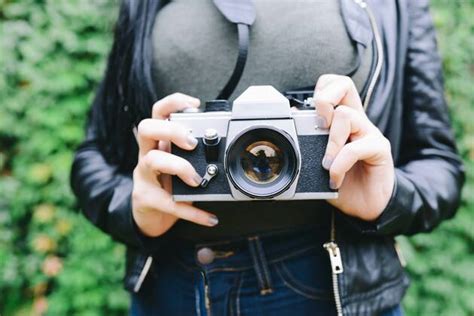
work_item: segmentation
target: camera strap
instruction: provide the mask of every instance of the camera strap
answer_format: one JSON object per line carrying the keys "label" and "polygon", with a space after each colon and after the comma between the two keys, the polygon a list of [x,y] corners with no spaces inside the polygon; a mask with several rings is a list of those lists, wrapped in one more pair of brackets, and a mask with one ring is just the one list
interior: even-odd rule
{"label": "camera strap", "polygon": [[253,0],[213,0],[214,4],[224,17],[230,22],[237,25],[238,39],[238,54],[235,66],[232,74],[228,81],[217,97],[217,99],[228,99],[235,89],[239,82],[245,67],[249,46],[249,39],[250,27],[254,22],[256,18],[256,12]]}

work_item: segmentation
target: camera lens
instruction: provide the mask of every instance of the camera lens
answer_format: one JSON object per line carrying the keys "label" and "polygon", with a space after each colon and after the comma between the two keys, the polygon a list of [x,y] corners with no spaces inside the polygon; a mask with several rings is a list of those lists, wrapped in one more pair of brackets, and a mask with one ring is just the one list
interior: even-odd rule
{"label": "camera lens", "polygon": [[285,131],[270,127],[255,126],[242,132],[237,136],[233,140],[229,145],[226,152],[225,159],[226,172],[234,187],[246,195],[255,198],[269,198],[274,197],[286,191],[291,185],[295,179],[298,173],[299,163],[299,157],[297,149],[291,137]]}
{"label": "camera lens", "polygon": [[256,183],[261,184],[269,183],[275,180],[280,175],[283,165],[283,155],[281,149],[276,145],[267,141],[258,141],[247,146],[240,156],[240,163],[246,177],[250,180]]}

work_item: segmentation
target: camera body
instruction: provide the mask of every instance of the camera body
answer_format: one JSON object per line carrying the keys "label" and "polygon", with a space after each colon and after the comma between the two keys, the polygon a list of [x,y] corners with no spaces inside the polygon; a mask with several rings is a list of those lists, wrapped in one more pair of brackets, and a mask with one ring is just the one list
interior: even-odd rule
{"label": "camera body", "polygon": [[171,152],[188,160],[204,179],[199,187],[190,187],[177,177],[172,178],[172,193],[175,201],[220,201],[333,199],[338,197],[337,191],[329,188],[329,172],[323,168],[321,164],[327,145],[329,130],[318,127],[314,110],[291,111],[288,99],[271,86],[251,86],[234,101],[232,111],[220,111],[171,114],[170,120],[189,128],[198,140],[198,144],[194,150],[188,151],[172,145]]}

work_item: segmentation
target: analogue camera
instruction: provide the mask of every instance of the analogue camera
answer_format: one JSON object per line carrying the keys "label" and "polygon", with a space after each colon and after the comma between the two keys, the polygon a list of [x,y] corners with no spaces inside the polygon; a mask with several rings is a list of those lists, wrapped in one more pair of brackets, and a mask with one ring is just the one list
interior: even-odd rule
{"label": "analogue camera", "polygon": [[198,141],[197,147],[190,152],[173,145],[171,152],[188,160],[203,178],[200,187],[190,187],[177,177],[173,177],[172,184],[173,197],[177,201],[225,201],[260,200],[331,199],[339,197],[337,191],[329,188],[329,173],[321,165],[327,144],[329,131],[317,126],[315,110],[291,111],[289,100],[271,86],[251,86],[233,102],[232,111],[218,110],[190,113],[173,113],[169,119],[190,129]]}

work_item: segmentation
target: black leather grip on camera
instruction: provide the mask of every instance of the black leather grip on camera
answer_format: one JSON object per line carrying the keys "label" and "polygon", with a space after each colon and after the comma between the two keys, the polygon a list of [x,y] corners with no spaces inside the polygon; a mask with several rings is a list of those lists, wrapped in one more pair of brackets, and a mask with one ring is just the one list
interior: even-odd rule
{"label": "black leather grip on camera", "polygon": [[[328,140],[328,135],[310,136],[298,136],[298,141],[302,159],[301,169],[299,173],[298,183],[296,189],[296,193],[311,192],[336,192],[329,188],[329,172],[322,167],[321,162],[323,158]],[[219,146],[219,160],[213,163],[217,165],[219,169],[219,174],[210,181],[209,185],[205,188],[197,187],[197,188],[188,186],[178,177],[172,177],[174,195],[189,195],[191,200],[191,195],[220,194],[231,194],[227,176],[224,171],[223,161],[225,146]],[[205,159],[205,148],[201,138],[199,138],[198,146],[192,151],[185,150],[173,145],[171,152],[191,162],[195,168],[199,175],[203,175],[208,164]],[[226,139],[222,138],[221,143],[225,145]]]}

